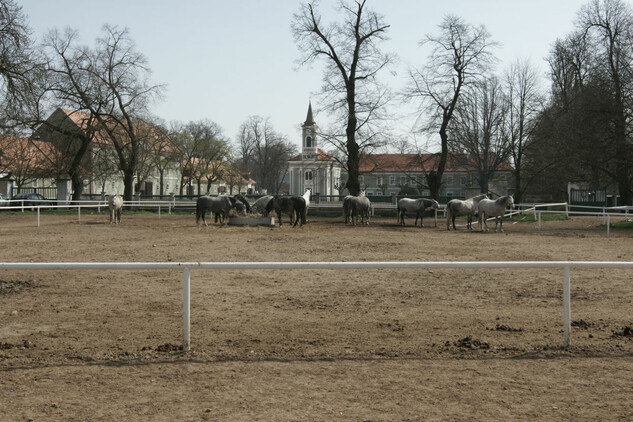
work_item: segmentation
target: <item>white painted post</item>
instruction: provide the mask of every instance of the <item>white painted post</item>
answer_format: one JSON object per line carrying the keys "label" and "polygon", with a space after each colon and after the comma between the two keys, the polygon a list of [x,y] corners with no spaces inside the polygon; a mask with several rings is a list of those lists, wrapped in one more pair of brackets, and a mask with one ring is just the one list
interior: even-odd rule
{"label": "white painted post", "polygon": [[190,348],[190,269],[187,267],[185,267],[183,273],[183,351],[188,352]]}
{"label": "white painted post", "polygon": [[37,227],[40,227],[40,208],[38,205],[37,210]]}
{"label": "white painted post", "polygon": [[569,218],[569,205],[566,201],[565,205],[566,217]]}
{"label": "white painted post", "polygon": [[610,233],[610,214],[607,214],[607,234],[609,237]]}
{"label": "white painted post", "polygon": [[78,220],[80,223],[81,219],[81,206],[78,206]]}
{"label": "white painted post", "polygon": [[571,318],[571,310],[570,283],[570,266],[566,265],[564,268],[563,287],[563,316],[564,334],[564,338],[563,347],[566,348],[570,346]]}
{"label": "white painted post", "polygon": [[161,214],[161,208],[159,204],[158,209],[158,217],[160,220]]}

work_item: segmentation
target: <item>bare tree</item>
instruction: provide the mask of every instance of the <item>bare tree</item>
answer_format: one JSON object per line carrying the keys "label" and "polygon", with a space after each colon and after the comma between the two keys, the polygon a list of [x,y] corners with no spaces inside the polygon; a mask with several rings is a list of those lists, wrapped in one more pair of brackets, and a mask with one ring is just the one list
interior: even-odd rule
{"label": "bare tree", "polygon": [[26,17],[17,2],[13,0],[1,0],[0,5],[0,127],[6,128],[20,126],[23,122],[22,115],[33,93],[33,79],[35,75],[34,71],[40,64],[37,52],[33,48],[31,37],[31,31],[28,26]]}
{"label": "bare tree", "polygon": [[19,193],[23,186],[36,180],[43,174],[41,166],[44,159],[34,144],[29,139],[8,134],[4,134],[0,136],[0,167],[5,170],[9,171],[14,180]]}
{"label": "bare tree", "polygon": [[[423,68],[409,70],[409,82],[404,94],[405,99],[419,102],[418,112],[422,130],[439,133],[441,146],[437,168],[427,175],[429,188],[433,198],[438,199],[443,174],[446,167],[449,145],[449,127],[464,88],[482,77],[490,68],[495,59],[491,51],[497,44],[491,40],[489,33],[483,26],[477,27],[468,24],[456,16],[448,15],[441,22],[438,35],[428,35],[420,44],[431,48],[428,62]],[[425,122],[426,116],[431,116]]]}
{"label": "bare tree", "polygon": [[292,29],[297,44],[302,53],[301,65],[309,64],[319,59],[323,59],[325,66],[321,91],[324,108],[338,118],[344,131],[344,136],[340,137],[336,134],[321,134],[322,139],[329,140],[345,154],[348,177],[346,186],[351,194],[358,195],[360,191],[359,172],[359,158],[364,148],[368,148],[377,143],[381,130],[376,127],[382,118],[381,114],[389,99],[388,90],[381,86],[377,78],[380,72],[392,62],[392,56],[380,52],[379,43],[385,40],[389,25],[385,24],[382,16],[366,8],[366,0],[357,0],[352,2],[340,1],[339,8],[344,20],[340,23],[324,24],[318,10],[318,1],[302,4],[300,10],[293,18]]}
{"label": "bare tree", "polygon": [[243,169],[249,170],[260,188],[275,193],[279,192],[283,179],[288,167],[288,161],[296,151],[296,146],[288,141],[284,136],[276,132],[269,119],[258,116],[251,116],[240,127],[238,138],[238,148]]}
{"label": "bare tree", "polygon": [[221,163],[229,157],[230,151],[228,142],[223,136],[221,127],[215,123],[207,120],[195,122],[190,122],[186,125],[174,124],[170,136],[171,140],[178,149],[181,157],[180,166],[181,177],[180,190],[181,195],[186,184],[191,185],[195,180],[198,186],[198,192],[201,192],[202,180],[207,179],[207,193],[212,182],[222,177],[222,167]]}
{"label": "bare tree", "polygon": [[609,118],[612,128],[609,135],[613,140],[613,147],[615,166],[614,179],[618,186],[623,203],[629,205],[633,204],[632,173],[632,164],[633,152],[628,137],[628,122],[633,101],[633,31],[633,14],[628,4],[620,0],[593,0],[581,9],[579,15],[579,24],[580,28],[590,40],[594,53],[599,58],[595,62],[609,87],[612,103]]}
{"label": "bare tree", "polygon": [[518,61],[508,68],[505,77],[505,90],[507,101],[506,133],[508,137],[510,152],[514,166],[514,175],[516,188],[514,197],[516,202],[520,203],[526,187],[526,182],[523,178],[524,159],[526,152],[532,145],[532,137],[537,122],[537,118],[543,107],[544,98],[539,89],[538,76],[537,70],[527,61]]}
{"label": "bare tree", "polygon": [[453,136],[449,143],[449,149],[455,153],[456,159],[461,160],[462,166],[471,167],[475,172],[475,176],[483,193],[487,193],[489,189],[489,182],[502,164],[506,163],[509,152],[509,141],[504,130],[504,125],[507,113],[505,100],[501,85],[496,77],[491,77],[469,86],[464,90],[462,100],[456,109],[454,118],[450,127],[453,132]]}

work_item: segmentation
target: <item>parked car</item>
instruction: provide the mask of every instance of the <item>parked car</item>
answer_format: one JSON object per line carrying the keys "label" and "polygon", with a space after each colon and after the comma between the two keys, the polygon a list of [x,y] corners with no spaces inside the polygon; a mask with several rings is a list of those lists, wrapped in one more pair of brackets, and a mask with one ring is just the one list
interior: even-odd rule
{"label": "parked car", "polygon": [[[12,201],[23,201],[23,205],[31,207],[38,206],[47,206],[54,205],[54,201],[49,200],[40,194],[36,193],[20,193],[12,197]],[[17,206],[21,205],[21,202],[13,202],[12,205]]]}

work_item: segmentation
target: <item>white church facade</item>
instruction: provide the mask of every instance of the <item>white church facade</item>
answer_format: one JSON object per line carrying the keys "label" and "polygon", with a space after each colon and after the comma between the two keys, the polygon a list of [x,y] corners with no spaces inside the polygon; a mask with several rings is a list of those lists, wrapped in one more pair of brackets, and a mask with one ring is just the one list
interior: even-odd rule
{"label": "white church facade", "polygon": [[312,195],[319,195],[327,202],[331,196],[338,196],[341,183],[341,173],[342,167],[339,162],[319,147],[318,127],[314,121],[312,109],[310,102],[306,119],[302,126],[302,144],[301,153],[289,160],[289,190],[291,195],[303,195],[307,189],[311,189]]}

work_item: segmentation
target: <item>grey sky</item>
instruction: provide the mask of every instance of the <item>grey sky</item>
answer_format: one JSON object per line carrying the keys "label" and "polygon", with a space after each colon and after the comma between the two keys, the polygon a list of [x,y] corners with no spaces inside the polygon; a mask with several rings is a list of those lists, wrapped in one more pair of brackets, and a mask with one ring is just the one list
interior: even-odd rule
{"label": "grey sky", "polygon": [[[321,86],[321,73],[319,69],[296,68],[295,60],[300,56],[290,31],[291,16],[300,9],[298,0],[261,1],[257,0],[184,0],[177,2],[160,0],[56,1],[19,0],[38,39],[53,27],[61,29],[69,26],[79,31],[82,42],[91,46],[105,23],[129,28],[138,48],[148,59],[153,72],[152,81],[168,85],[165,100],[154,108],[155,114],[167,121],[184,121],[210,119],[223,127],[226,136],[235,139],[240,124],[250,115],[269,116],[276,130],[298,144],[300,140],[299,126],[305,118],[309,97]],[[391,25],[389,35],[391,39],[383,48],[397,53],[400,59],[393,88],[397,90],[404,81],[407,65],[422,65],[426,54],[417,44],[426,34],[437,32],[437,26],[446,14],[454,14],[475,25],[485,25],[495,41],[503,44],[497,51],[499,71],[518,59],[528,59],[545,73],[546,67],[543,61],[554,41],[570,32],[577,12],[588,1],[572,0],[454,0],[442,2],[426,0],[368,0],[370,8],[384,15],[387,23]],[[320,7],[327,21],[336,16],[336,0],[323,0]],[[319,104],[314,103],[316,124],[325,123],[327,116],[318,113]],[[410,128],[406,120],[398,129],[403,134]]]}

